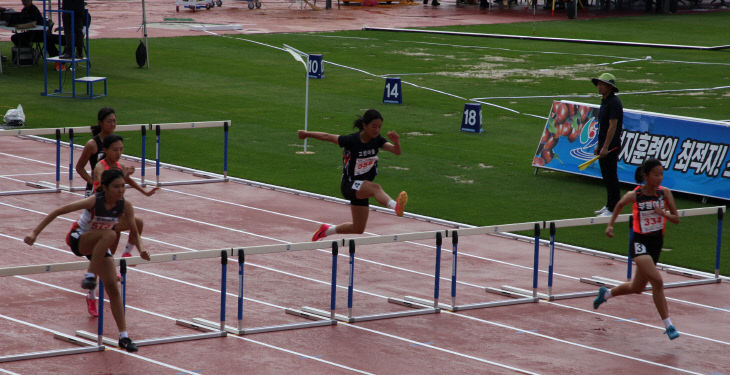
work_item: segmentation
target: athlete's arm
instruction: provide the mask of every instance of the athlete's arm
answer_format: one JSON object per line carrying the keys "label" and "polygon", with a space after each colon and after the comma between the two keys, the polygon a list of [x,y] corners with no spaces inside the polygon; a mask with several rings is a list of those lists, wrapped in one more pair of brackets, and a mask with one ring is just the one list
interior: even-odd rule
{"label": "athlete's arm", "polygon": [[[656,206],[654,207],[654,211],[660,215],[666,218],[669,221],[675,224],[678,224],[680,220],[672,194],[670,190],[666,188],[663,188],[665,198],[665,209],[661,209],[661,208]],[[669,213],[667,213],[665,209],[668,209],[669,210]]]}
{"label": "athlete's arm", "polygon": [[339,145],[338,138],[339,140],[339,135],[331,134],[323,132],[313,132],[302,130],[298,130],[298,138],[301,139],[312,138],[333,143]]}
{"label": "athlete's arm", "polygon": [[92,176],[87,172],[85,168],[92,154],[96,153],[99,150],[93,150],[97,147],[92,137],[85,145],[81,155],[78,160],[75,166],[76,172],[89,184],[93,183]]}
{"label": "athlete's arm", "polygon": [[124,213],[122,219],[124,220],[130,231],[130,239],[134,239],[133,243],[135,243],[142,258],[149,261],[150,259],[150,255],[148,251],[144,249],[134,217],[134,211],[133,206],[130,201],[125,199],[125,204]]}
{"label": "athlete's arm", "polygon": [[92,196],[71,203],[55,209],[50,213],[24,238],[24,242],[29,245],[33,245],[39,234],[43,231],[45,227],[57,217],[71,212],[83,209],[91,209],[95,206],[96,196]]}
{"label": "athlete's arm", "polygon": [[400,156],[402,150],[399,141],[399,136],[396,131],[391,131],[387,133],[388,140],[389,138],[391,142],[387,142],[381,147],[385,150],[393,153]]}
{"label": "athlete's arm", "polygon": [[636,200],[636,196],[634,191],[629,191],[621,198],[614,208],[611,218],[606,228],[605,233],[607,236],[612,238],[614,235],[613,230],[613,226],[618,216],[621,212],[623,208],[627,205],[634,203]]}

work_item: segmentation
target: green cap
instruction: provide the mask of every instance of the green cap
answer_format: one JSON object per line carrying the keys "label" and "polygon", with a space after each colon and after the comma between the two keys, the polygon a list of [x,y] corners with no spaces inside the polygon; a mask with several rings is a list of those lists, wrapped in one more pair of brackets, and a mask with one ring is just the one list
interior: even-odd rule
{"label": "green cap", "polygon": [[595,85],[597,85],[599,81],[607,84],[611,86],[614,92],[618,92],[619,90],[616,86],[615,82],[615,78],[613,74],[609,73],[603,73],[597,78],[593,78],[591,82]]}

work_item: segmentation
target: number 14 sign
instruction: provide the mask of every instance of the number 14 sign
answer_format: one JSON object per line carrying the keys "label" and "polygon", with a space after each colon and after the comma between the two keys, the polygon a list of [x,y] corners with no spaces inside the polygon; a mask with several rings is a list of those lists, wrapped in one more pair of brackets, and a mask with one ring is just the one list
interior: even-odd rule
{"label": "number 14 sign", "polygon": [[401,79],[398,77],[388,77],[386,79],[383,97],[383,103],[402,104],[402,100]]}
{"label": "number 14 sign", "polygon": [[464,108],[461,126],[461,131],[476,133],[483,133],[482,124],[482,119],[481,104],[477,103],[466,103]]}

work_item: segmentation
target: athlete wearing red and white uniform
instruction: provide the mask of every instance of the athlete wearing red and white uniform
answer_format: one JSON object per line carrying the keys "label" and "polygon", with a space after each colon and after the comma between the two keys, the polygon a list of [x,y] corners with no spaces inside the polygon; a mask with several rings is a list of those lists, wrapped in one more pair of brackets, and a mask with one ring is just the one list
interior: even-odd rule
{"label": "athlete wearing red and white uniform", "polygon": [[[91,230],[112,230],[119,221],[119,217],[124,213],[124,198],[120,199],[110,210],[105,207],[105,194],[102,190],[95,194],[96,202],[93,209],[83,210],[80,219],[74,222],[66,238],[66,242],[71,248],[75,255],[80,256],[78,245],[79,239],[84,232]],[[112,256],[111,252],[107,250],[106,256]]]}
{"label": "athlete wearing red and white uniform", "polygon": [[633,230],[634,234],[631,249],[631,256],[634,258],[640,255],[647,254],[651,256],[654,264],[658,263],[659,256],[663,245],[663,237],[666,223],[666,219],[655,211],[654,207],[665,210],[664,192],[664,188],[659,185],[654,194],[645,194],[641,186],[637,186],[634,190],[636,201],[632,204],[633,226]]}

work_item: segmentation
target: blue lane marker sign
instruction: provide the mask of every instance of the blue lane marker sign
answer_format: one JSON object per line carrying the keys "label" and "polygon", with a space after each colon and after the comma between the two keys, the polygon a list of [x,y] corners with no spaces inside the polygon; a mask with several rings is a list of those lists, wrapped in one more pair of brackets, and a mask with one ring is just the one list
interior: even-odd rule
{"label": "blue lane marker sign", "polygon": [[461,131],[476,133],[483,133],[482,124],[482,119],[481,104],[477,103],[466,103],[464,109],[461,127]]}
{"label": "blue lane marker sign", "polygon": [[402,98],[401,81],[400,77],[388,77],[386,79],[383,97],[383,103],[402,104]]}
{"label": "blue lane marker sign", "polygon": [[324,78],[323,56],[320,54],[309,54],[308,57],[308,62],[307,62],[309,78],[316,79],[320,79]]}

